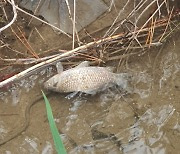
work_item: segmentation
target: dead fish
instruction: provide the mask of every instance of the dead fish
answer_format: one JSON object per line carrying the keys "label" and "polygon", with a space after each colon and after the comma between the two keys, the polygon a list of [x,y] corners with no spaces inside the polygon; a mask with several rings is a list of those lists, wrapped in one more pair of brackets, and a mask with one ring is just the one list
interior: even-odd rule
{"label": "dead fish", "polygon": [[113,86],[116,85],[120,86],[122,89],[128,89],[128,86],[127,73],[122,73],[118,74],[114,73],[110,69],[105,67],[101,67],[89,66],[89,62],[85,61],[84,61],[77,66],[71,69],[64,71],[62,66],[59,62],[57,66],[58,73],[59,74],[55,75],[45,82],[44,85],[45,89],[63,93],[76,92],[82,92],[88,94],[95,94],[99,91],[101,91],[105,90],[105,89]]}

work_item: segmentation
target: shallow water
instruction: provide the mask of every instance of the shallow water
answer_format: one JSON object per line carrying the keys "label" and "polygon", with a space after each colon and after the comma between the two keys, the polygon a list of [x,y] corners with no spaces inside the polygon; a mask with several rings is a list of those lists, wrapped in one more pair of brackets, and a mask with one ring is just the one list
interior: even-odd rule
{"label": "shallow water", "polygon": [[[130,57],[127,63],[121,71],[131,73],[133,77],[131,85],[133,88],[133,92],[128,94],[122,92],[116,87],[96,95],[92,97],[88,96],[76,97],[70,100],[65,98],[66,94],[50,93],[48,97],[52,107],[55,120],[60,133],[68,153],[87,153],[91,154],[98,153],[107,153],[120,154],[118,153],[132,154],[136,153],[141,154],[152,154],[179,153],[180,149],[180,94],[180,41],[179,32],[172,36],[162,47],[156,47],[151,49],[143,55]],[[0,141],[17,132],[23,125],[25,121],[24,117],[27,105],[35,101],[40,97],[42,99],[31,108],[30,117],[31,118],[29,126],[21,135],[1,146],[0,147],[0,153],[13,154],[17,154],[21,153],[26,154],[51,154],[56,153],[49,127],[44,103],[41,94],[42,85],[48,78],[54,74],[54,69],[51,67],[22,80],[14,85],[10,88],[6,87],[0,91]],[[36,23],[28,28],[33,29],[35,25],[43,36],[45,40],[41,40],[38,34],[34,33],[29,39],[33,47],[37,51],[45,51],[56,47],[60,48],[67,42],[71,42],[66,37],[55,34],[50,27],[40,25]],[[112,24],[113,20],[117,15],[116,11],[123,8],[126,1],[116,1],[117,10],[113,9],[115,13],[108,13],[98,21],[86,28],[88,32],[93,32]],[[26,51],[22,44],[18,45],[16,41],[11,41],[12,48],[18,51]],[[125,19],[129,11],[131,11],[134,4],[132,2],[121,15],[119,20]],[[145,17],[149,17],[152,11],[148,11]],[[19,20],[20,26],[23,22],[27,27],[26,22]],[[30,35],[27,28],[26,35]],[[100,38],[102,34],[95,34]],[[10,32],[10,38],[14,37]],[[106,3],[111,1],[105,0]],[[138,17],[138,12],[135,13]]]}
{"label": "shallow water", "polygon": [[[124,70],[132,74],[133,76],[131,85],[134,89],[132,93],[128,94],[120,92],[117,87],[111,89],[103,92],[93,97],[87,96],[76,97],[69,100],[65,98],[66,94],[51,93],[48,97],[52,107],[55,120],[64,142],[68,153],[125,153],[129,154],[134,153],[156,153],[160,154],[171,153],[178,153],[180,150],[179,143],[180,145],[180,119],[179,115],[180,109],[180,98],[179,94],[180,88],[180,56],[179,47],[180,42],[179,37],[175,36],[164,45],[162,50],[154,49],[150,50],[146,54],[130,58]],[[41,71],[40,75],[34,75],[27,79],[23,80],[7,91],[1,92],[0,111],[0,139],[2,140],[9,135],[8,131],[15,132],[21,127],[24,122],[24,114],[27,104],[35,100],[41,95],[40,91],[42,83],[49,77],[53,75],[53,68]],[[39,153],[48,154],[55,153],[55,151],[46,115],[45,106],[42,99],[32,107],[30,125],[24,133],[6,144],[1,146],[0,153]]]}

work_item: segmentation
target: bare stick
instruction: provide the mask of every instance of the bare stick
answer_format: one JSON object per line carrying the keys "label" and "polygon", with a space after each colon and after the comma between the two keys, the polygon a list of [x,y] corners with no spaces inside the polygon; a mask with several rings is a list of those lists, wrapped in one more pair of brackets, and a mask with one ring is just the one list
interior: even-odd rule
{"label": "bare stick", "polygon": [[170,11],[170,13],[167,25],[165,29],[163,34],[162,35],[159,40],[160,42],[162,40],[166,32],[170,22],[170,18],[171,19],[174,8],[173,6],[171,13]]}
{"label": "bare stick", "polygon": [[[136,7],[135,5],[135,7],[124,20],[123,19],[119,25],[122,25],[125,21],[129,21],[127,20],[134,15],[135,15],[136,12],[141,9],[148,0],[143,0],[145,1],[141,0],[138,4]],[[113,35],[119,28],[119,26],[113,29],[112,30],[111,35]],[[136,31],[136,26],[137,28],[136,24],[134,24],[135,28]],[[125,5],[123,8],[125,9]]]}
{"label": "bare stick", "polygon": [[[23,44],[28,48],[31,54],[35,57],[38,58],[40,57],[37,54],[32,47],[24,35],[21,29],[18,26],[17,27],[20,33],[21,33],[21,36],[22,36],[23,40],[21,40],[21,38],[19,37],[20,40],[21,40],[21,42],[23,42]],[[23,41],[24,40],[24,41]]]}
{"label": "bare stick", "polygon": [[[138,17],[136,21],[136,23],[137,23],[145,12],[158,0],[155,0],[151,2],[141,13]],[[159,10],[158,8],[157,10]]]}
{"label": "bare stick", "polygon": [[[42,0],[40,0],[37,5],[37,6],[34,11],[34,15],[36,15],[37,11],[39,8],[40,4]],[[28,25],[29,26],[33,19],[33,17],[32,16],[29,22]]]}
{"label": "bare stick", "polygon": [[158,11],[161,6],[162,8],[162,6],[165,2],[165,0],[158,6],[160,7],[156,10],[154,12],[150,17],[143,25],[140,29],[138,33],[137,32],[136,37],[147,24],[154,16]]}
{"label": "bare stick", "polygon": [[[123,12],[130,2],[129,0],[128,0],[124,6],[119,12],[117,16],[113,22],[110,27],[107,31],[104,36],[105,37],[110,34],[111,37],[115,32],[116,32],[119,27],[116,27],[114,30],[113,27],[117,21],[120,16]],[[142,1],[144,0],[141,0],[138,4],[128,15],[125,19],[120,22],[120,26],[121,25],[137,12],[141,7],[142,9],[142,7],[147,1],[148,0]]]}
{"label": "bare stick", "polygon": [[75,34],[76,26],[75,28],[76,16],[76,0],[74,0],[74,6],[73,19],[73,42],[72,49],[74,49],[75,41]]}
{"label": "bare stick", "polygon": [[78,54],[76,53],[80,52],[88,50],[86,49],[94,45],[104,43],[111,40],[116,39],[120,36],[119,35],[115,35],[115,36],[105,38],[97,41],[91,42],[85,45],[79,47],[67,52],[53,58],[48,60],[35,65],[21,72],[20,73],[13,76],[1,82],[0,83],[0,88],[1,88],[5,85],[11,82],[13,82],[31,73],[37,69],[42,68],[44,65],[44,67],[60,60],[63,58],[70,56],[74,55],[72,54]]}
{"label": "bare stick", "polygon": [[[68,58],[77,55],[80,51],[81,53],[87,51],[88,48],[97,47],[101,46],[101,44],[106,44],[110,43],[111,44],[113,42],[118,41],[123,38],[124,35],[122,33],[120,34],[119,34],[98,40],[79,47],[67,52],[63,53],[62,54],[57,56],[53,58],[35,65],[23,71],[18,74],[11,77],[1,82],[0,83],[0,88],[9,83],[17,80],[32,73],[33,72],[38,69],[43,69],[41,68],[52,64],[58,61],[62,60],[62,58]],[[132,36],[136,36],[141,32],[145,32],[149,30],[149,28],[141,28],[126,35],[127,40],[126,41],[134,39],[132,37]],[[164,25],[167,25],[167,21],[163,19],[156,23],[158,25],[155,27],[160,27]],[[145,27],[145,25],[142,26]],[[120,57],[115,57],[118,58]]]}
{"label": "bare stick", "polygon": [[82,50],[82,49],[86,49],[90,46],[96,43],[92,42],[86,45],[81,46],[70,51],[62,54],[58,56],[48,60],[35,65],[23,71],[18,74],[11,77],[1,82],[0,83],[0,88],[9,83],[17,80],[31,73],[32,71],[42,67],[48,65],[61,59],[62,58],[69,56],[71,56],[76,53]]}
{"label": "bare stick", "polygon": [[44,61],[57,56],[61,54],[55,54],[55,55],[43,57],[44,58],[37,58],[39,59],[35,58],[22,58],[14,59],[16,58],[9,59],[5,59],[0,57],[0,61],[8,62],[7,63],[7,64],[11,63],[11,64],[26,65],[37,63]]}
{"label": "bare stick", "polygon": [[35,26],[36,33],[37,32],[41,39],[45,42],[45,40],[41,34]]}
{"label": "bare stick", "polygon": [[120,59],[128,57],[133,55],[140,54],[142,52],[139,52],[135,53],[129,53],[121,55],[110,57],[109,56],[108,61],[111,61]]}
{"label": "bare stick", "polygon": [[[34,18],[42,22],[42,23],[46,23],[45,24],[50,26],[64,34],[70,38],[73,38],[71,36],[62,30],[51,24],[33,15],[27,12],[15,5],[14,5],[16,9]],[[13,3],[11,2],[8,0],[7,0],[11,5]]]}
{"label": "bare stick", "polygon": [[[5,26],[1,28],[0,29],[0,33],[4,30],[6,29],[14,23],[17,17],[17,13],[15,5],[14,0],[10,0],[12,1],[10,2],[12,6],[14,15],[12,20],[10,21],[12,22],[10,22]],[[8,1],[9,3],[9,0]]]}
{"label": "bare stick", "polygon": [[128,0],[123,8],[123,9],[120,10],[117,16],[110,27],[106,32],[104,36],[105,37],[106,37],[114,25],[117,21],[119,17],[124,10],[127,5],[128,5],[130,1]]}
{"label": "bare stick", "polygon": [[73,27],[73,42],[72,49],[74,49],[75,39],[75,33],[76,35],[79,43],[80,41],[76,27],[76,25],[74,24],[76,24],[75,20],[76,22],[75,18],[76,14],[75,12],[76,10],[75,6],[76,8],[76,0],[74,0],[74,5],[73,18],[72,15],[70,7],[69,2],[68,0],[64,0],[66,1],[66,4],[68,9],[69,17],[72,23]]}

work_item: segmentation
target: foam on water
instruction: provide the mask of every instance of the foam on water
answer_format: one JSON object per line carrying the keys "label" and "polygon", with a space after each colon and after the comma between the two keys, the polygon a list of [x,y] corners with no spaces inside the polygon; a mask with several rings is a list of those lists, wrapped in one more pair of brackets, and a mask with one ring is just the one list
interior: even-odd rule
{"label": "foam on water", "polygon": [[159,81],[159,85],[160,89],[163,89],[166,85],[167,80],[171,78],[172,76],[172,78],[176,78],[176,74],[180,71],[180,62],[176,53],[172,52],[167,52],[169,53],[165,54],[161,62],[162,74],[162,76],[160,80]]}
{"label": "foam on water", "polygon": [[0,139],[4,138],[4,135],[7,134],[8,131],[7,130],[4,126],[4,122],[2,121],[0,121]]}
{"label": "foam on water", "polygon": [[42,150],[42,154],[53,154],[53,147],[51,143],[47,141],[46,140],[46,145],[44,146]]}
{"label": "foam on water", "polygon": [[147,98],[150,94],[151,93],[152,81],[153,81],[151,76],[145,71],[146,72],[135,73],[133,77],[134,85],[134,93],[140,94],[139,95],[142,99]]}
{"label": "foam on water", "polygon": [[[165,152],[165,148],[161,144],[158,146],[152,147],[154,144],[161,140],[164,140],[165,136],[162,130],[161,130],[166,123],[171,119],[173,115],[175,110],[173,106],[169,105],[165,105],[155,110],[151,109],[147,110],[140,118],[138,122],[133,125],[130,129],[131,136],[129,139],[130,143],[126,144],[123,145],[123,152],[126,153],[132,153],[130,152],[139,153],[151,153],[152,150],[154,154],[156,152],[164,154]],[[144,124],[148,127],[145,131]],[[145,138],[143,136],[150,136]],[[166,137],[166,141],[169,142],[167,138]],[[154,131],[151,130],[153,129]]]}

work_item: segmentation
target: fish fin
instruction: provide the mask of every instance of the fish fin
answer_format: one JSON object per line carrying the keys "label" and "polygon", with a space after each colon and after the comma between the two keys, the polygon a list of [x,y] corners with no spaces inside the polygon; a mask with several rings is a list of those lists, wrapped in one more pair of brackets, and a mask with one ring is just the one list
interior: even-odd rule
{"label": "fish fin", "polygon": [[97,92],[97,90],[86,90],[88,91],[83,91],[83,93],[91,95],[95,95]]}
{"label": "fish fin", "polygon": [[76,92],[73,92],[69,94],[64,98],[69,99],[70,99],[74,97],[78,94],[78,91],[74,91]]}
{"label": "fish fin", "polygon": [[61,62],[57,62],[59,63],[56,63],[56,66],[58,74],[63,72],[63,67]]}
{"label": "fish fin", "polygon": [[74,68],[77,68],[88,67],[89,65],[89,61],[84,61],[82,62],[78,65]]}
{"label": "fish fin", "polygon": [[110,72],[114,72],[115,68],[116,67],[107,66],[109,67],[103,67],[106,69]]}
{"label": "fish fin", "polygon": [[132,93],[132,89],[129,85],[129,82],[132,76],[130,75],[132,74],[126,73],[119,73],[121,74],[117,74],[116,77],[115,81],[118,86],[129,93]]}

